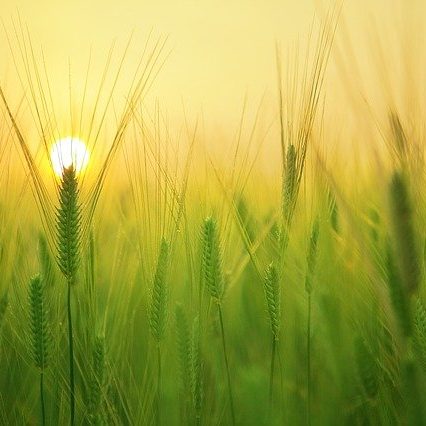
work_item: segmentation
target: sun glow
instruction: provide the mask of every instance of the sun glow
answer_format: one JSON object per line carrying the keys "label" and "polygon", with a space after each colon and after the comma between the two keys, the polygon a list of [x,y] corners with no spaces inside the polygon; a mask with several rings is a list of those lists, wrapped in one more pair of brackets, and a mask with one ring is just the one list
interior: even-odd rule
{"label": "sun glow", "polygon": [[55,174],[61,177],[64,169],[73,165],[77,174],[82,172],[88,165],[90,155],[86,145],[78,138],[70,136],[59,140],[52,145],[50,152],[51,163]]}

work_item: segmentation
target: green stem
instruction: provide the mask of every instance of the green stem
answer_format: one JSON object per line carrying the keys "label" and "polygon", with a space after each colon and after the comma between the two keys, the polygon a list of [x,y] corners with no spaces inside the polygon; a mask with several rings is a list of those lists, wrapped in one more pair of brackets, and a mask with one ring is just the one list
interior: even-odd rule
{"label": "green stem", "polygon": [[228,387],[230,404],[232,419],[232,424],[234,425],[236,424],[235,420],[235,416],[233,396],[231,383],[229,365],[226,347],[225,337],[222,312],[220,303],[218,306],[219,315],[221,331],[223,349],[224,353],[224,357],[226,370]]}
{"label": "green stem", "polygon": [[73,338],[72,316],[71,307],[71,282],[69,279],[68,282],[67,309],[68,311],[68,328],[69,350],[69,364],[70,386],[70,422],[71,426],[73,426],[75,422],[75,391],[74,368],[74,361]]}
{"label": "green stem", "polygon": [[279,340],[277,340],[276,343],[276,357],[278,361],[279,376],[280,382],[280,391],[281,411],[281,415],[283,419],[284,417],[285,406],[284,393],[283,370],[283,364],[280,351],[279,344]]}
{"label": "green stem", "polygon": [[160,345],[158,342],[157,347],[157,361],[158,365],[157,372],[157,391],[156,402],[157,408],[156,406],[157,425],[161,425],[161,419],[160,415],[161,411],[160,409],[161,403],[161,354]]}
{"label": "green stem", "polygon": [[41,407],[42,421],[42,425],[44,426],[46,423],[45,407],[44,394],[44,373],[42,370],[40,373],[40,393]]}
{"label": "green stem", "polygon": [[311,333],[311,295],[309,292],[308,297],[308,312],[307,335],[307,420],[308,426],[312,425],[311,424],[311,337],[310,339]]}
{"label": "green stem", "polygon": [[270,367],[270,377],[269,384],[270,382],[269,389],[269,397],[270,413],[272,413],[273,399],[273,385],[274,373],[275,365],[276,345],[276,340],[275,336],[272,336],[271,360]]}

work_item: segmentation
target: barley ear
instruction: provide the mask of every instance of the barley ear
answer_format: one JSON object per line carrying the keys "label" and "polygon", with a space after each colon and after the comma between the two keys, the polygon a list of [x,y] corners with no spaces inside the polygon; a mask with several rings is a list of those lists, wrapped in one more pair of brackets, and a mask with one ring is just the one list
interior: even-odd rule
{"label": "barley ear", "polygon": [[295,201],[296,190],[297,180],[297,154],[295,146],[292,144],[290,144],[287,149],[286,160],[286,166],[284,171],[283,182],[283,214],[285,225],[288,225],[288,220],[289,222],[291,216]]}
{"label": "barley ear", "polygon": [[58,252],[57,259],[60,270],[70,284],[75,284],[77,270],[79,265],[80,257],[79,248],[80,250],[80,238],[81,234],[80,223],[80,207],[78,201],[79,192],[78,189],[78,181],[74,167],[70,166],[69,168],[64,168],[61,182],[59,190],[59,206],[56,213],[57,219],[57,248]]}
{"label": "barley ear", "polygon": [[35,366],[42,371],[47,368],[49,359],[49,349],[51,338],[48,321],[46,303],[44,295],[44,286],[40,276],[37,275],[30,280],[28,297],[29,301],[30,313],[29,317],[30,322],[31,352]]}
{"label": "barley ear", "polygon": [[224,282],[222,266],[222,260],[220,242],[216,222],[211,216],[205,219],[203,226],[202,235],[203,248],[202,259],[204,277],[207,289],[211,296],[216,302],[220,303],[224,290]]}
{"label": "barley ear", "polygon": [[264,288],[265,296],[267,307],[271,328],[271,330],[275,340],[278,340],[279,336],[280,325],[281,315],[281,292],[279,276],[278,272],[274,264],[272,262],[266,269],[265,273],[264,284]]}
{"label": "barley ear", "polygon": [[395,172],[392,177],[390,185],[390,200],[391,216],[396,247],[398,254],[402,281],[404,285],[406,292],[411,295],[416,292],[420,284],[421,272],[418,249],[415,235],[413,211],[409,191],[408,183],[406,178],[401,172]]}
{"label": "barley ear", "polygon": [[160,342],[164,334],[166,325],[167,317],[167,272],[169,253],[169,243],[163,238],[161,242],[160,247],[155,275],[154,275],[151,300],[149,322],[151,333],[154,338],[157,342]]}

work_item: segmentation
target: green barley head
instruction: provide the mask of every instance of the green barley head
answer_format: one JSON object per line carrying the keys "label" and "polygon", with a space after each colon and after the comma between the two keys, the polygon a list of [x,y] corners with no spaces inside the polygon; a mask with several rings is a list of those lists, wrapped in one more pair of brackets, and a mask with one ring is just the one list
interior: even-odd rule
{"label": "green barley head", "polygon": [[150,305],[150,316],[149,321],[151,333],[154,338],[157,342],[161,341],[165,331],[167,316],[167,273],[169,254],[169,243],[163,238],[161,242],[157,263],[157,265],[153,281],[151,304]]}
{"label": "green barley head", "polygon": [[40,276],[37,275],[30,280],[29,291],[28,295],[30,312],[29,316],[30,324],[30,329],[31,351],[34,363],[39,370],[44,370],[48,365],[49,355],[49,347],[51,339],[47,314],[47,308],[44,293],[44,286]]}
{"label": "green barley head", "polygon": [[56,216],[57,218],[57,248],[58,252],[57,259],[60,270],[70,284],[74,284],[76,279],[76,275],[80,259],[80,249],[81,231],[79,198],[78,181],[74,167],[72,165],[68,168],[64,168],[61,182],[59,190],[59,205]]}
{"label": "green barley head", "polygon": [[279,336],[280,325],[281,317],[281,292],[279,276],[277,269],[272,262],[266,269],[264,283],[264,287],[267,309],[270,321],[271,328],[274,339],[278,340]]}
{"label": "green barley head", "polygon": [[222,298],[224,290],[224,280],[222,266],[222,257],[219,236],[216,222],[212,217],[208,217],[204,222],[202,232],[202,238],[203,248],[202,257],[204,277],[207,288],[211,296],[215,301],[220,302]]}

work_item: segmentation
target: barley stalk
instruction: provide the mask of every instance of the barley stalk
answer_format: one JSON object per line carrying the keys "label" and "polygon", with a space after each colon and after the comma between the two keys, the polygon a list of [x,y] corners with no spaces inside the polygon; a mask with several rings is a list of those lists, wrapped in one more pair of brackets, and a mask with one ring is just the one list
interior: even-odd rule
{"label": "barley stalk", "polygon": [[162,237],[156,269],[153,281],[152,294],[150,306],[150,313],[149,322],[151,333],[157,344],[157,385],[156,408],[157,424],[161,424],[161,420],[160,416],[161,410],[161,393],[162,369],[161,350],[160,343],[163,338],[165,330],[167,318],[167,270],[169,258],[169,243]]}
{"label": "barley stalk", "polygon": [[283,256],[288,244],[291,221],[296,203],[298,188],[297,173],[298,175],[297,164],[297,154],[296,147],[292,144],[290,144],[287,149],[286,158],[286,163],[283,176],[283,193],[282,197],[283,199],[282,214],[283,218],[281,234],[281,245],[280,256]]}
{"label": "barley stalk", "polygon": [[80,207],[78,203],[79,192],[78,189],[78,181],[74,167],[72,165],[68,168],[64,168],[61,182],[59,190],[59,206],[57,210],[57,251],[58,249],[57,259],[60,270],[70,285],[75,284],[77,271],[80,260],[79,250],[80,246]]}
{"label": "barley stalk", "polygon": [[69,353],[70,396],[70,420],[72,426],[75,422],[75,386],[74,363],[73,333],[72,318],[71,291],[72,286],[76,283],[78,266],[80,261],[80,255],[79,251],[81,239],[80,214],[78,183],[76,172],[73,165],[68,168],[63,169],[61,184],[59,188],[59,206],[56,213],[57,223],[57,260],[59,268],[66,280],[67,284],[67,307],[68,329]]}
{"label": "barley stalk", "polygon": [[51,338],[47,316],[46,304],[44,294],[44,285],[39,275],[30,279],[29,292],[30,318],[31,351],[34,364],[38,368],[40,376],[40,390],[41,410],[42,424],[45,425],[46,421],[46,417],[44,395],[44,374],[49,362],[49,349]]}
{"label": "barley stalk", "polygon": [[281,317],[281,289],[278,271],[274,264],[270,263],[266,269],[264,283],[264,287],[265,297],[271,328],[271,330],[274,340],[278,340],[279,336],[280,325]]}
{"label": "barley stalk", "polygon": [[319,221],[317,217],[312,226],[307,256],[307,271],[305,279],[305,288],[308,298],[308,304],[307,308],[308,312],[307,325],[307,391],[307,407],[308,425],[311,425],[311,403],[312,399],[311,390],[312,377],[311,364],[311,334],[312,320],[311,322],[312,314],[312,301],[313,281],[317,259],[319,230]]}
{"label": "barley stalk", "polygon": [[167,272],[169,252],[169,243],[163,238],[161,242],[156,269],[153,281],[152,294],[150,306],[150,316],[149,321],[151,333],[154,338],[158,343],[162,340],[165,330],[167,318]]}
{"label": "barley stalk", "polygon": [[219,303],[221,302],[224,290],[224,285],[221,255],[221,250],[218,238],[218,234],[216,221],[211,217],[209,217],[204,220],[202,236],[203,242],[203,268],[206,287],[212,298]]}
{"label": "barley stalk", "polygon": [[201,424],[201,417],[203,401],[203,386],[202,365],[201,361],[200,338],[200,328],[199,319],[197,316],[194,320],[193,324],[191,340],[190,365],[190,376],[192,400],[195,413],[196,422],[197,426]]}
{"label": "barley stalk", "polygon": [[181,304],[177,304],[175,311],[176,335],[177,351],[179,362],[180,375],[181,377],[182,393],[185,397],[184,402],[184,419],[188,414],[187,401],[191,394],[191,335],[187,318],[184,308]]}
{"label": "barley stalk", "polygon": [[207,289],[213,301],[217,304],[219,319],[223,352],[224,357],[230,406],[231,410],[232,422],[235,426],[235,414],[232,387],[225,335],[222,309],[221,305],[224,292],[224,282],[222,266],[221,246],[216,222],[211,216],[204,220],[202,236],[203,247],[202,254],[204,277]]}

